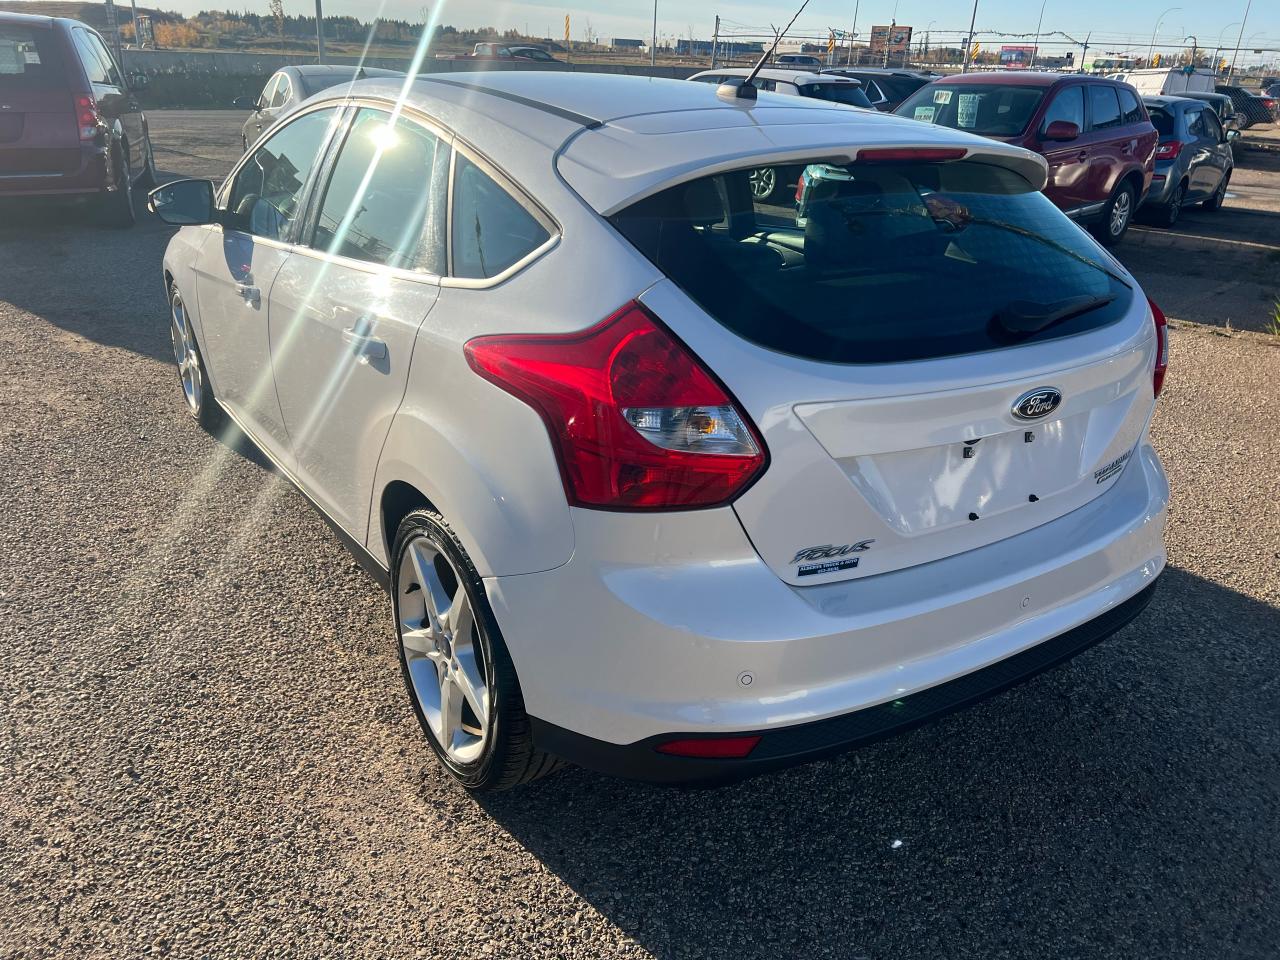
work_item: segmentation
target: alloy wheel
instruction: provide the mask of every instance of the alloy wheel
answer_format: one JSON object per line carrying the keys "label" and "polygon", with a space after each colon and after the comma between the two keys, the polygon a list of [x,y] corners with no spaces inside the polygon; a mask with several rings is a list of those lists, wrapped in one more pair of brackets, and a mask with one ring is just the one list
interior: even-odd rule
{"label": "alloy wheel", "polygon": [[756,168],[749,172],[748,177],[752,198],[757,201],[764,201],[771,197],[776,190],[777,182],[777,171],[773,168]]}
{"label": "alloy wheel", "polygon": [[488,665],[478,623],[462,577],[446,554],[427,536],[418,536],[407,544],[402,553],[398,584],[398,630],[413,693],[435,742],[450,761],[463,766],[481,759],[491,733],[491,700]]}
{"label": "alloy wheel", "polygon": [[174,294],[171,305],[171,342],[175,360],[177,364],[185,400],[192,413],[199,416],[203,401],[203,381],[199,357],[196,351],[194,337],[190,329],[188,317],[180,295]]}
{"label": "alloy wheel", "polygon": [[1125,230],[1132,212],[1131,192],[1127,189],[1122,189],[1116,197],[1112,205],[1109,226],[1110,232],[1113,237],[1119,237]]}

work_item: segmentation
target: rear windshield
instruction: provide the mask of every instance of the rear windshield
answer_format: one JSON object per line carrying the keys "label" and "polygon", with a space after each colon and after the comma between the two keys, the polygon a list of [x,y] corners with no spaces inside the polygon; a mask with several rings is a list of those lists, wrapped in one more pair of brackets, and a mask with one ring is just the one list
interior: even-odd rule
{"label": "rear windshield", "polygon": [[63,89],[67,87],[67,79],[62,69],[55,36],[51,30],[0,23],[0,91],[44,89]]}
{"label": "rear windshield", "polygon": [[1149,108],[1149,114],[1151,122],[1157,131],[1162,136],[1169,136],[1173,134],[1175,130],[1175,125],[1174,118],[1170,113],[1163,109],[1159,108]]}
{"label": "rear windshield", "polygon": [[802,96],[846,105],[870,108],[872,104],[860,85],[852,83],[811,83],[799,85],[798,89]]}
{"label": "rear windshield", "polygon": [[985,136],[1018,136],[1024,131],[1044,96],[1044,88],[998,84],[948,84],[935,82],[922,88],[901,104],[896,113],[918,120],[950,127]]}
{"label": "rear windshield", "polygon": [[712,316],[740,336],[771,349],[819,361],[850,364],[912,361],[978,352],[1083,333],[1120,319],[1132,298],[1129,286],[1106,268],[1104,256],[1083,231],[1016,173],[988,164],[968,161],[943,163],[807,165],[799,181],[796,202],[753,203],[747,169],[684,183],[633,205],[611,218],[618,230]]}

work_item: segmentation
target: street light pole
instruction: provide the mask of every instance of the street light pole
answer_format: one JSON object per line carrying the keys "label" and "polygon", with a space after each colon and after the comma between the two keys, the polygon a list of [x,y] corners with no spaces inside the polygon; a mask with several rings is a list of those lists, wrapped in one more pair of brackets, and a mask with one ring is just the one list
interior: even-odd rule
{"label": "street light pole", "polygon": [[654,0],[652,36],[651,41],[651,65],[656,65],[657,26],[658,8],[658,0]]}
{"label": "street light pole", "polygon": [[964,50],[962,56],[962,73],[967,73],[969,68],[970,54],[972,46],[974,30],[976,23],[976,16],[979,0],[974,0],[971,22]]}
{"label": "street light pole", "polygon": [[1189,38],[1192,42],[1190,64],[1194,71],[1196,67],[1198,46],[1198,38],[1194,35],[1189,35],[1184,38],[1184,44]]}
{"label": "street light pole", "polygon": [[1219,60],[1222,47],[1222,41],[1226,31],[1233,27],[1238,26],[1240,22],[1233,22],[1224,27],[1220,34],[1219,39],[1215,49],[1215,53],[1213,58],[1214,72],[1217,73]]}
{"label": "street light pole", "polygon": [[317,63],[323,63],[325,55],[324,42],[322,0],[315,0],[316,16],[317,46]]}
{"label": "street light pole", "polygon": [[1038,53],[1038,46],[1043,20],[1044,11],[1048,0],[1042,0],[1039,17],[1036,30],[1032,56],[1030,65],[1030,69],[1034,69]]}
{"label": "street light pole", "polygon": [[1248,0],[1243,20],[1241,21],[1236,48],[1233,54],[1232,62],[1228,74],[1228,83],[1233,78],[1237,60],[1245,27],[1251,6],[1251,0]]}
{"label": "street light pole", "polygon": [[1178,7],[1168,9],[1161,13],[1156,22],[1148,52],[1147,63],[1149,67],[1153,56],[1155,40],[1160,26],[1165,16],[1169,13],[1183,9]]}

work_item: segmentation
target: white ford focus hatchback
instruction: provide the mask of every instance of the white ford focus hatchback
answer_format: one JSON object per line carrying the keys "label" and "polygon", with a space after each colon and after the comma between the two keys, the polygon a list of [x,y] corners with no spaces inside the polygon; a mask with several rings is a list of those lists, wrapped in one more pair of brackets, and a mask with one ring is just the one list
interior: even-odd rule
{"label": "white ford focus hatchback", "polygon": [[[1167,363],[1164,319],[1121,266],[1038,192],[1047,174],[1042,158],[1017,148],[896,117],[791,97],[724,100],[711,85],[600,75],[500,72],[361,83],[318,96],[271,130],[222,184],[182,181],[153,192],[152,209],[179,229],[163,258],[174,348],[187,407],[206,425],[225,412],[306,495],[391,593],[393,622],[412,706],[447,772],[471,789],[507,788],[570,761],[621,776],[664,782],[721,781],[840,751],[965,705],[1065,659],[1115,631],[1144,609],[1163,566],[1167,484],[1147,431]],[[753,203],[747,172],[767,164],[807,164],[801,199]]]}

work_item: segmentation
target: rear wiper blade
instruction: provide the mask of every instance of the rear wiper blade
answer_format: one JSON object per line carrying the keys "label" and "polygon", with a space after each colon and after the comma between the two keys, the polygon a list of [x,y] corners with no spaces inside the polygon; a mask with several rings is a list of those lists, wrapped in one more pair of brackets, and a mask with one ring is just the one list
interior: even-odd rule
{"label": "rear wiper blade", "polygon": [[1012,301],[996,312],[992,319],[993,323],[1006,334],[1020,337],[1035,334],[1067,320],[1106,306],[1115,300],[1115,296],[1101,296],[1083,295],[1048,303],[1020,300]]}

